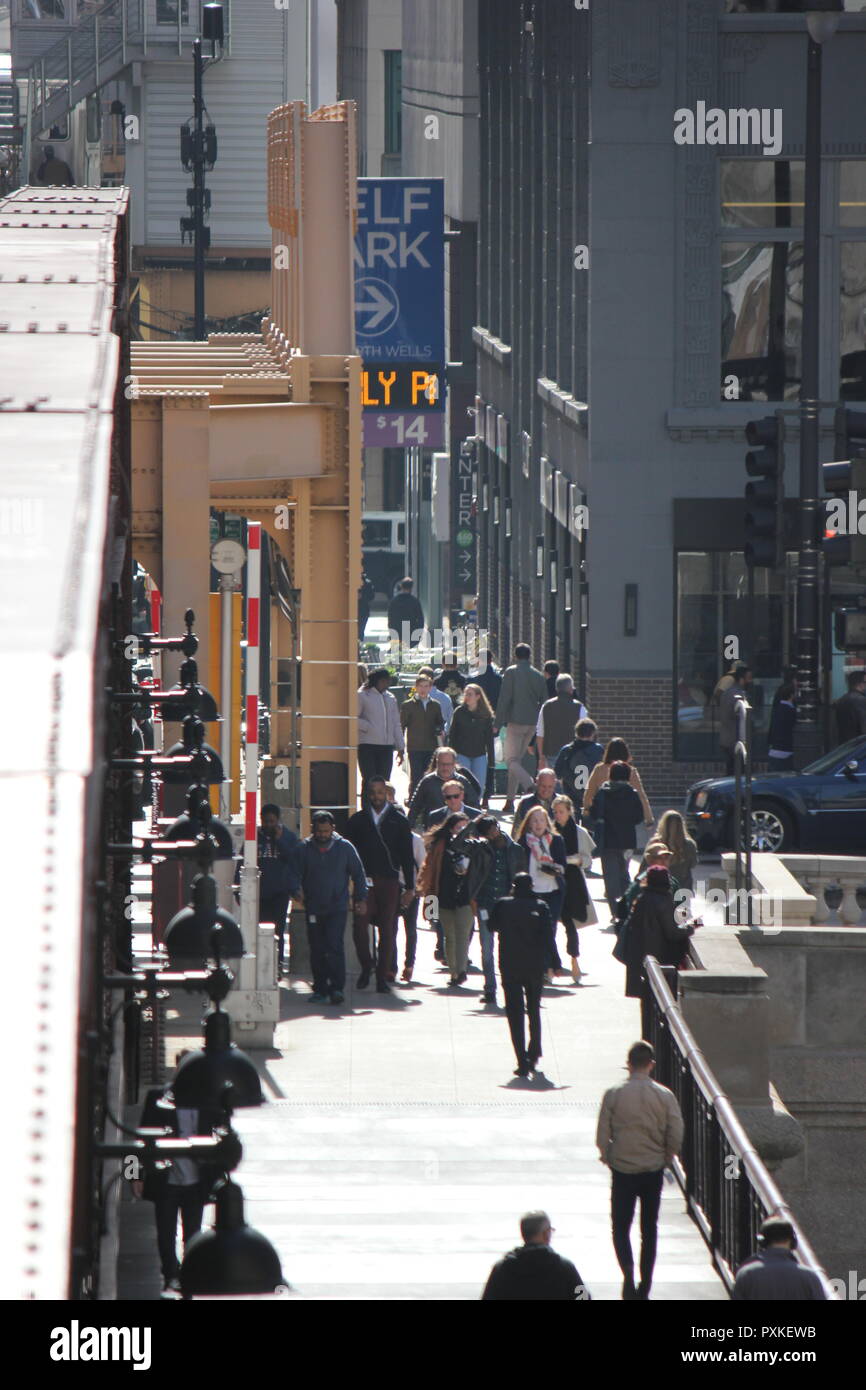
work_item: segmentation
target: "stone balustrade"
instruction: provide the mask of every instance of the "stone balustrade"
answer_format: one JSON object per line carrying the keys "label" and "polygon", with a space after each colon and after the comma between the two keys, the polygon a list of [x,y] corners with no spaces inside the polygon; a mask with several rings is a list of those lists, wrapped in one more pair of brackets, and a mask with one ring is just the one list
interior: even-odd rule
{"label": "stone balustrade", "polygon": [[[866,916],[860,901],[866,902],[866,857],[835,855],[755,853],[752,857],[752,872],[755,909],[753,919],[757,923],[780,926],[866,926]],[[721,856],[729,892],[734,888],[735,857],[732,852]],[[745,922],[745,915],[740,915],[739,921]]]}

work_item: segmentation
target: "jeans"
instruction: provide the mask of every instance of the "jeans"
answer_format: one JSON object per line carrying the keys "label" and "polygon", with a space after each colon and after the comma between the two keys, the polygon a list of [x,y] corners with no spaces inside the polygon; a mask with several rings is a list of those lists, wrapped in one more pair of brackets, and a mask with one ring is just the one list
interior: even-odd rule
{"label": "jeans", "polygon": [[427,771],[433,755],[433,750],[425,750],[421,751],[410,751],[408,755],[410,771],[410,795],[413,793],[418,783]]}
{"label": "jeans", "polygon": [[[502,978],[505,1000],[505,1009],[518,1066],[535,1063],[542,1054],[540,1005],[542,988],[542,979],[516,978]],[[525,1044],[525,1017],[529,1017],[529,1043],[527,1048]]]}
{"label": "jeans", "polygon": [[201,1185],[197,1182],[187,1186],[166,1184],[154,1201],[158,1249],[163,1279],[167,1281],[175,1277],[179,1270],[176,1245],[178,1215],[182,1220],[184,1247],[201,1228],[204,1207]]}
{"label": "jeans", "polygon": [[485,992],[492,997],[496,992],[495,947],[495,934],[488,928],[489,909],[479,909],[479,932],[481,944],[481,954],[485,983]]}
{"label": "jeans", "polygon": [[606,900],[612,911],[616,902],[625,892],[629,885],[628,861],[629,851],[620,849],[601,851],[601,860],[605,889]]}
{"label": "jeans", "polygon": [[319,914],[308,910],[307,925],[314,993],[327,994],[344,991],[346,975],[344,941],[346,922],[346,910]]}
{"label": "jeans", "polygon": [[363,781],[374,775],[383,776],[386,780],[390,780],[393,763],[394,749],[392,745],[358,744],[358,766]]}
{"label": "jeans", "polygon": [[547,953],[548,959],[548,968],[558,970],[563,967],[556,943],[556,930],[563,901],[564,893],[564,887],[557,887],[553,892],[535,894],[539,901],[546,903],[550,914],[551,924]]}
{"label": "jeans", "polygon": [[454,908],[446,908],[440,904],[439,913],[445,941],[445,955],[452,979],[467,972],[468,964],[468,946],[473,924],[473,912],[471,906],[467,905]]}
{"label": "jeans", "polygon": [[514,800],[516,786],[525,791],[533,787],[533,778],[523,766],[522,760],[535,733],[535,725],[508,724],[505,729],[504,758],[508,768],[507,789],[507,800]]}
{"label": "jeans", "polygon": [[630,1234],[636,1202],[640,1200],[641,1211],[640,1218],[641,1240],[640,1267],[640,1280],[644,1292],[648,1294],[652,1280],[657,1248],[657,1226],[663,1183],[664,1169],[626,1174],[612,1169],[611,1212],[614,1249],[624,1278],[633,1281],[634,1265]]}
{"label": "jeans", "polygon": [[378,948],[376,958],[376,976],[378,986],[385,984],[387,973],[392,971],[392,959],[396,951],[397,914],[399,909],[400,888],[398,878],[374,877],[366,899],[367,909],[366,914],[354,916],[353,937],[360,966],[363,971],[371,971],[373,963],[370,946],[370,926],[376,926],[378,930]]}
{"label": "jeans", "polygon": [[288,895],[276,895],[269,897],[261,897],[259,917],[261,922],[274,922],[278,943],[278,960],[282,965],[284,957],[284,942],[289,899]]}
{"label": "jeans", "polygon": [[486,793],[486,787],[488,771],[488,759],[486,754],[475,757],[469,757],[458,753],[458,761],[470,771],[480,786],[482,793],[482,798]]}
{"label": "jeans", "polygon": [[[417,947],[417,920],[419,908],[419,898],[415,896],[408,908],[401,909],[400,915],[404,923],[405,937],[405,950],[404,967],[409,968],[414,967]],[[395,934],[391,968],[392,972],[396,975],[398,968],[397,933],[395,929]]]}

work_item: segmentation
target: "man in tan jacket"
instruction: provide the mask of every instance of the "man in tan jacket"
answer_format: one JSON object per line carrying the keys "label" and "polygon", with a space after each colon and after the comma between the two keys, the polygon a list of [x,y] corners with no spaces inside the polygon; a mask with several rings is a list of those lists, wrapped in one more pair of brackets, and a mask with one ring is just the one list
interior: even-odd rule
{"label": "man in tan jacket", "polygon": [[[641,1040],[630,1047],[627,1060],[629,1080],[605,1092],[598,1119],[597,1140],[601,1161],[612,1169],[611,1210],[614,1249],[623,1275],[622,1300],[648,1300],[657,1247],[657,1224],[665,1170],[680,1150],[684,1128],[678,1101],[670,1090],[650,1078],[655,1062],[653,1046]],[[641,1205],[640,1283],[634,1287],[634,1263],[630,1233],[637,1199]]]}

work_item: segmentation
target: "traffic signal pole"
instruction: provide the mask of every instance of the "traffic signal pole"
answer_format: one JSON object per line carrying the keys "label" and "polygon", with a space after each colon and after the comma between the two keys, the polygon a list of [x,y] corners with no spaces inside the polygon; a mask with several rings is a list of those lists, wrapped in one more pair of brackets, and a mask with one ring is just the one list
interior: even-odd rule
{"label": "traffic signal pole", "polygon": [[194,339],[201,342],[205,336],[205,282],[204,227],[204,140],[203,117],[204,108],[203,91],[203,72],[204,68],[201,38],[195,38],[193,45],[194,83],[194,121],[195,125],[193,170],[194,188],[193,218],[194,222],[193,240],[194,244]]}
{"label": "traffic signal pole", "polygon": [[802,352],[800,400],[800,459],[798,553],[795,666],[797,678],[798,721],[796,733],[800,766],[812,761],[821,752],[821,738],[818,720],[819,632],[818,530],[819,526],[819,380],[821,104],[821,73],[822,47],[808,35],[806,121]]}

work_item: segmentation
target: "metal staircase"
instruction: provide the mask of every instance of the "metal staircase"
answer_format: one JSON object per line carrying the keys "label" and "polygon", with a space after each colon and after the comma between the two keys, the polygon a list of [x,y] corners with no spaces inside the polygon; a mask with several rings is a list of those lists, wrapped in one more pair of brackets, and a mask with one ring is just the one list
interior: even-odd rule
{"label": "metal staircase", "polygon": [[81,101],[118,76],[130,64],[150,57],[162,60],[181,57],[190,52],[192,42],[198,31],[194,6],[176,5],[177,24],[155,24],[152,0],[108,0],[81,21],[27,67],[16,71],[16,79],[28,81],[29,115],[34,131],[46,130],[58,122]]}

